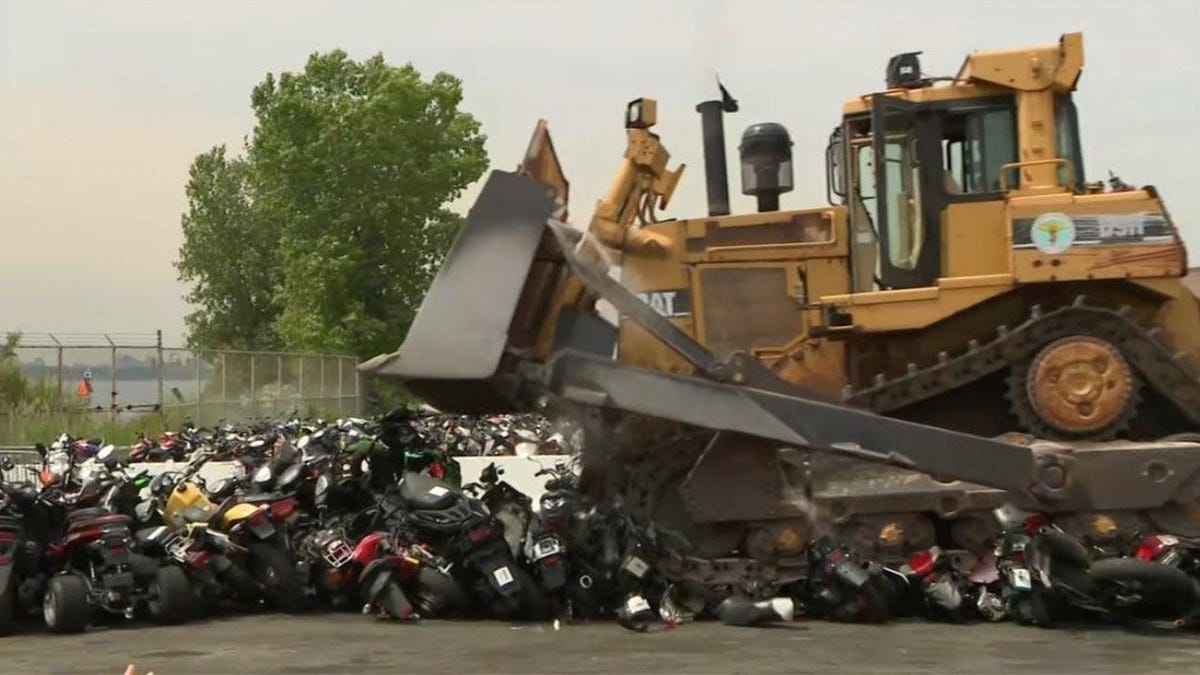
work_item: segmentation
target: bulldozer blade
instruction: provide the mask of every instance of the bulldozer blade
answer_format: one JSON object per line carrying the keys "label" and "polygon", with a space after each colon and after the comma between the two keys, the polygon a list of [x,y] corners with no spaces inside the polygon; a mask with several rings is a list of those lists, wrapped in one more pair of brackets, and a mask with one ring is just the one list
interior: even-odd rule
{"label": "bulldozer blade", "polygon": [[[528,296],[526,286],[547,232],[546,222],[559,208],[554,189],[518,172],[492,171],[423,300],[399,350],[360,364],[360,371],[377,376],[399,378],[410,391],[435,407],[470,414],[511,411],[516,382],[502,371],[502,361],[513,340],[509,333]],[[555,276],[543,273],[539,278],[546,282]]]}

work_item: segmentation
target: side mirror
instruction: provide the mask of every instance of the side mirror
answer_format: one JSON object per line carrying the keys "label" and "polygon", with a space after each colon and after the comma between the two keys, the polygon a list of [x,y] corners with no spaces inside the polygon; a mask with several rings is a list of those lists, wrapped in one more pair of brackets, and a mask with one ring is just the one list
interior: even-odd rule
{"label": "side mirror", "polygon": [[41,443],[35,443],[35,449],[41,458],[45,459],[47,455],[47,449],[45,445]]}
{"label": "side mirror", "polygon": [[326,501],[330,484],[330,480],[326,474],[323,474],[317,478],[314,490],[314,503],[319,506],[323,506]]}
{"label": "side mirror", "polygon": [[0,470],[6,471],[10,471],[14,469],[15,465],[11,457],[5,456],[2,458],[0,458]]}
{"label": "side mirror", "polygon": [[111,444],[107,444],[101,448],[97,454],[97,459],[106,467],[111,470],[116,468],[119,463],[119,459],[115,451],[115,447]]}

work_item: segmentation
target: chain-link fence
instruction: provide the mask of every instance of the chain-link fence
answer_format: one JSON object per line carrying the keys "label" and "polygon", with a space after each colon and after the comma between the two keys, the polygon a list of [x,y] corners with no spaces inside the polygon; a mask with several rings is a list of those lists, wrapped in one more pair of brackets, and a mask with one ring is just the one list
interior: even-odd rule
{"label": "chain-link fence", "polygon": [[203,425],[293,414],[333,416],[359,413],[361,406],[356,357],[347,355],[223,350],[201,350],[164,346],[160,334],[23,334],[17,342],[12,357],[0,362],[0,445],[18,445],[47,440],[63,432],[122,440],[141,431],[175,427],[187,420]]}

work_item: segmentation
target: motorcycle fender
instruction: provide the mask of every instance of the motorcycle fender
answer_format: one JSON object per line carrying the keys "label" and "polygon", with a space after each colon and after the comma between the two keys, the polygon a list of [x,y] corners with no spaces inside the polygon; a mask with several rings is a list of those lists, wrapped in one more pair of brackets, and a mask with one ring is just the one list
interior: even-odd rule
{"label": "motorcycle fender", "polygon": [[834,570],[838,577],[855,588],[861,588],[868,582],[869,577],[865,569],[850,560],[841,560],[834,565]]}
{"label": "motorcycle fender", "polygon": [[556,556],[539,561],[540,578],[543,589],[550,591],[558,590],[566,584],[566,566],[564,561]]}
{"label": "motorcycle fender", "polygon": [[0,564],[0,589],[7,588],[13,575],[13,564]]}
{"label": "motorcycle fender", "polygon": [[369,565],[377,556],[378,549],[386,537],[386,533],[380,532],[373,532],[363,537],[355,547],[352,554],[354,560],[363,565]]}
{"label": "motorcycle fender", "polygon": [[515,564],[511,559],[505,556],[490,556],[477,561],[478,569],[484,576],[491,587],[497,592],[503,595],[514,596],[520,589],[519,584],[515,578],[512,571]]}

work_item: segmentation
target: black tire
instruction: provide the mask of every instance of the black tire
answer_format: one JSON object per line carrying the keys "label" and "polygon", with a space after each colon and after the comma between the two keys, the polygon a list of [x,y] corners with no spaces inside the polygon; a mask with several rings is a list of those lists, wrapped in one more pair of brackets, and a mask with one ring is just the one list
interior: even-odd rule
{"label": "black tire", "polygon": [[392,580],[385,587],[378,599],[378,605],[390,618],[406,621],[411,621],[421,618],[420,611],[411,604],[396,581]]}
{"label": "black tire", "polygon": [[1189,575],[1178,568],[1135,558],[1112,558],[1098,561],[1091,566],[1090,575],[1099,588],[1112,584],[1127,584],[1139,587],[1144,594],[1144,601],[1135,609],[1140,613],[1175,618],[1190,614],[1200,603],[1196,586]]}
{"label": "black tire", "polygon": [[0,636],[6,636],[12,634],[16,629],[16,619],[15,612],[16,597],[14,576],[10,572],[7,583],[0,590]]}
{"label": "black tire", "polygon": [[860,589],[858,600],[860,609],[859,620],[864,623],[879,624],[888,622],[891,618],[891,604],[885,591],[873,579]]}
{"label": "black tire", "polygon": [[519,607],[517,616],[521,619],[534,621],[546,619],[551,616],[552,608],[548,599],[541,589],[537,582],[525,569],[515,566],[510,566],[513,576],[520,586],[517,598]]}
{"label": "black tire", "polygon": [[470,612],[472,605],[471,597],[456,580],[433,567],[422,566],[418,573],[414,604],[422,616],[428,618],[460,617],[465,616]]}
{"label": "black tire", "polygon": [[81,633],[86,630],[90,611],[87,586],[83,579],[73,574],[54,576],[48,583],[43,605],[44,622],[52,632],[61,634]]}
{"label": "black tire", "polygon": [[147,601],[147,606],[152,619],[157,623],[167,625],[182,623],[191,617],[197,609],[198,602],[187,576],[180,567],[169,565],[158,568],[150,585],[150,593],[151,599]]}
{"label": "black tire", "polygon": [[251,575],[257,583],[263,586],[263,595],[270,607],[288,613],[299,613],[303,607],[303,588],[290,555],[279,546],[262,541],[249,543],[248,547],[251,553]]}
{"label": "black tire", "polygon": [[1184,432],[1180,433],[1172,434],[1159,439],[1161,442],[1179,442],[1200,443],[1200,433],[1194,432]]}
{"label": "black tire", "polygon": [[1017,623],[1021,625],[1033,625],[1045,628],[1053,627],[1053,617],[1044,593],[1038,588],[1031,592],[1020,596],[1014,599],[1011,611]]}

